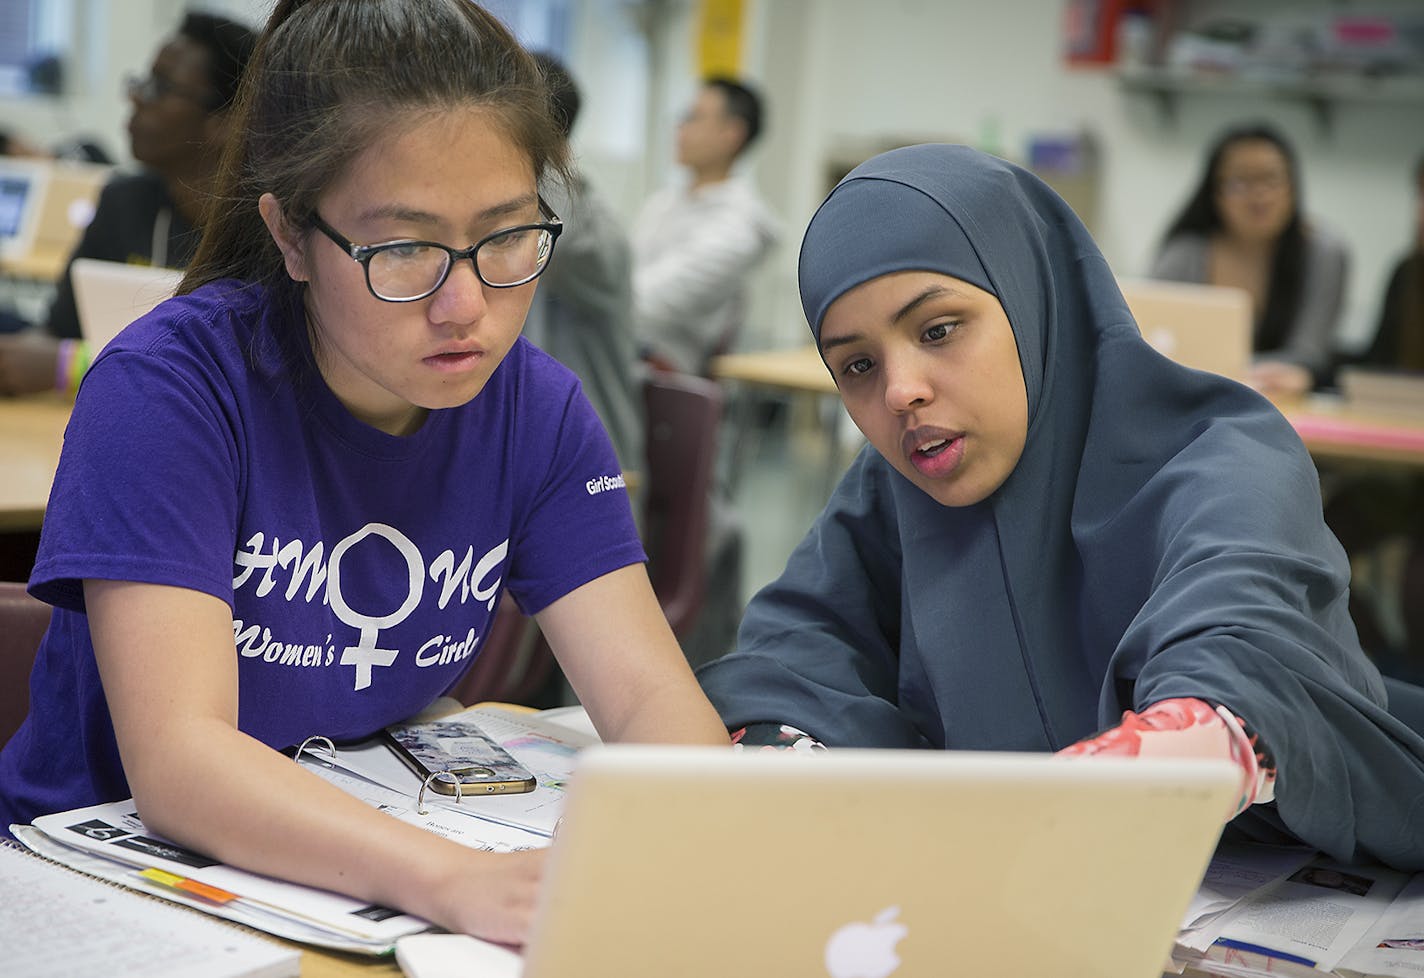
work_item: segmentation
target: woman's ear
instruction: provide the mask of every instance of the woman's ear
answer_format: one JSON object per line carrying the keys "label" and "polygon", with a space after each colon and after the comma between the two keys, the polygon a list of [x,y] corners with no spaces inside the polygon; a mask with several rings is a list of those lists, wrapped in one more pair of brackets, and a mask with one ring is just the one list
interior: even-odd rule
{"label": "woman's ear", "polygon": [[303,235],[296,231],[287,220],[280,203],[272,193],[263,193],[259,199],[259,212],[273,240],[283,255],[286,271],[292,280],[302,282],[309,281],[306,265]]}

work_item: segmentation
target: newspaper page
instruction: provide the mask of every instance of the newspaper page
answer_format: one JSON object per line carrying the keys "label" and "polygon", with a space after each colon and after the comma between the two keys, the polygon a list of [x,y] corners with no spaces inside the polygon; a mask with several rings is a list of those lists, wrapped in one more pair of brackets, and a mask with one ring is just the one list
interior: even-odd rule
{"label": "newspaper page", "polygon": [[1349,976],[1384,976],[1388,978],[1407,978],[1424,975],[1424,873],[1411,878],[1403,889],[1357,946],[1346,954],[1336,969],[1338,974]]}
{"label": "newspaper page", "polygon": [[1408,875],[1384,868],[1349,866],[1318,857],[1280,882],[1245,899],[1227,914],[1222,930],[1207,955],[1214,958],[1222,951],[1261,952],[1275,959],[1323,972],[1331,972],[1381,917],[1408,880]]}

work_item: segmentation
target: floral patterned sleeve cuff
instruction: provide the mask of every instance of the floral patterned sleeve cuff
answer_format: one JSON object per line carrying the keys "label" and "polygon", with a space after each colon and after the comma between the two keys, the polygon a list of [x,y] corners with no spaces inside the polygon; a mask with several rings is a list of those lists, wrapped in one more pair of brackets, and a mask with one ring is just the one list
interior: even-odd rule
{"label": "floral patterned sleeve cuff", "polygon": [[734,749],[741,750],[752,749],[773,750],[822,751],[826,750],[825,746],[810,735],[792,726],[770,722],[755,722],[731,732],[731,739]]}

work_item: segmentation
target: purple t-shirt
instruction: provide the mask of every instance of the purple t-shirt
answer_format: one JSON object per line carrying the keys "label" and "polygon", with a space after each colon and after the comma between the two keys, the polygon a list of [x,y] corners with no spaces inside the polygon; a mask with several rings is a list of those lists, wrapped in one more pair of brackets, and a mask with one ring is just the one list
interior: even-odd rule
{"label": "purple t-shirt", "polygon": [[521,338],[474,401],[457,408],[432,411],[421,429],[406,438],[387,435],[354,419],[316,375],[296,384],[271,338],[276,330],[305,330],[297,311],[269,302],[262,290],[222,281],[161,305],[108,346],[85,377],[67,432],[29,589],[56,609],[32,675],[30,716],[0,754],[0,828],[49,812],[128,796],[83,610],[83,578],[137,581],[192,588],[231,605],[239,679],[239,727],[276,749],[318,734],[338,740],[364,737],[415,712],[453,685],[477,654],[503,588],[530,614],[602,574],[644,559],[614,451],[572,373]]}

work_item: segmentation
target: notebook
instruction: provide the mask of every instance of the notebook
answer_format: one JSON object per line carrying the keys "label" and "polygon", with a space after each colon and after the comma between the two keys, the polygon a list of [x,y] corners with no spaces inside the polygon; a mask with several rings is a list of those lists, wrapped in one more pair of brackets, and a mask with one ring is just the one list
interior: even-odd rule
{"label": "notebook", "polygon": [[1337,383],[1348,406],[1362,412],[1424,420],[1424,373],[1376,368],[1348,366],[1338,369]]}
{"label": "notebook", "polygon": [[1141,279],[1123,279],[1118,282],[1144,339],[1162,354],[1184,365],[1244,381],[1248,373],[1252,352],[1253,315],[1249,292],[1239,288]]}
{"label": "notebook", "polygon": [[62,978],[101,974],[108,978],[181,978],[198,974],[210,978],[296,978],[301,971],[299,951],[189,910],[180,908],[76,872],[11,845],[0,843],[0,945],[4,950],[4,974],[32,978]]}
{"label": "notebook", "polygon": [[1063,759],[1048,755],[959,752],[840,750],[815,754],[622,745],[591,747],[580,753],[526,952],[523,978],[624,978],[628,973],[706,978],[744,975],[884,978],[935,975],[1155,978],[1160,975],[1239,787],[1239,772],[1228,762]]}
{"label": "notebook", "polygon": [[162,301],[172,296],[183,275],[182,270],[78,258],[69,266],[81,334],[91,347],[93,357],[128,324],[144,315]]}
{"label": "notebook", "polygon": [[13,259],[27,255],[32,248],[48,169],[45,165],[31,161],[0,157],[0,258]]}

